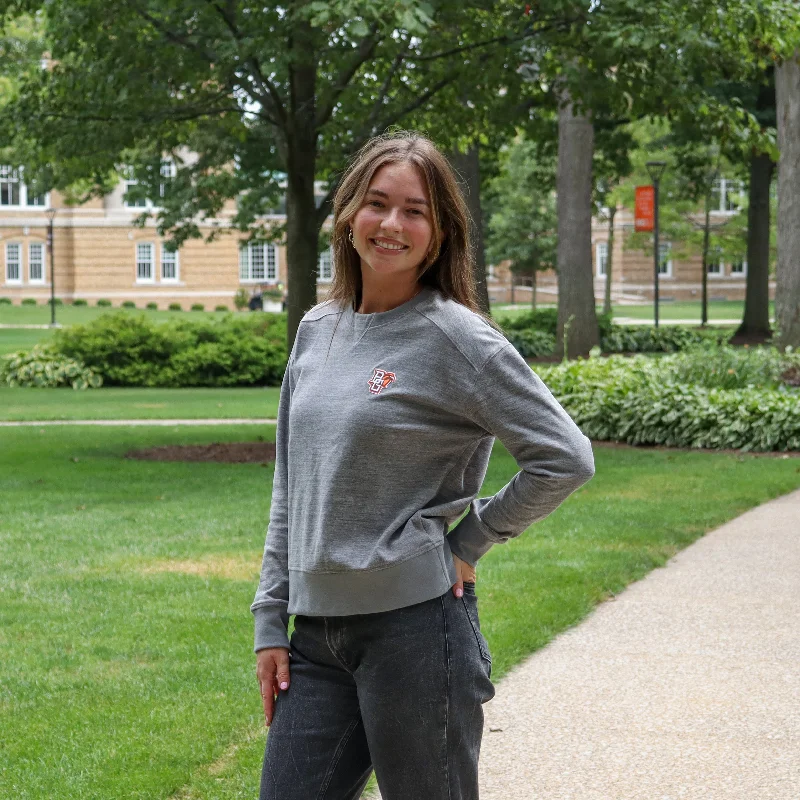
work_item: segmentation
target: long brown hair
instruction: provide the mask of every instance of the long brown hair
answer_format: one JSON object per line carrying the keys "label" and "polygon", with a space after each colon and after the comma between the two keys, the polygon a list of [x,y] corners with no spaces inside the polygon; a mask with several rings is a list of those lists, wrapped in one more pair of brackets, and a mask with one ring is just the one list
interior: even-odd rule
{"label": "long brown hair", "polygon": [[357,305],[361,301],[362,283],[360,257],[348,237],[351,221],[361,206],[370,183],[377,170],[386,164],[404,162],[413,165],[419,172],[430,198],[433,228],[431,247],[418,275],[418,283],[437,288],[440,292],[478,314],[497,330],[502,330],[491,318],[484,314],[478,305],[469,228],[469,213],[452,167],[430,139],[418,133],[407,131],[396,131],[371,138],[354,156],[341,179],[333,200],[333,226],[331,234],[331,249],[335,267],[333,280],[327,298]]}

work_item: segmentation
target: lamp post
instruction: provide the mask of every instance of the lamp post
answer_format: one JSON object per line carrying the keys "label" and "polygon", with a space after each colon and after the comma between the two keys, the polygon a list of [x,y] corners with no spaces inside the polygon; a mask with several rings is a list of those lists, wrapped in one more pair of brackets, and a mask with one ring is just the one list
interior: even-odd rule
{"label": "lamp post", "polygon": [[659,239],[659,183],[664,171],[666,167],[666,162],[662,161],[647,161],[646,167],[654,187],[654,324],[657,329],[659,325],[659,286],[660,264]]}
{"label": "lamp post", "polygon": [[47,245],[49,253],[50,267],[51,301],[50,299],[51,309],[51,327],[57,327],[55,307],[55,283],[54,260],[54,247],[53,249],[54,237],[53,230],[54,218],[58,210],[50,206],[45,212],[48,219],[48,230]]}

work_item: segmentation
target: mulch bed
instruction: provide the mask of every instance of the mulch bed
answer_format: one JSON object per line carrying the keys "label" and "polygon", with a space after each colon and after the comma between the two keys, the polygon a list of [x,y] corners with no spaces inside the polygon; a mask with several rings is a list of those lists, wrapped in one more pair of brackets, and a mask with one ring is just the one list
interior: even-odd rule
{"label": "mulch bed", "polygon": [[126,453],[124,458],[143,460],[160,461],[239,463],[248,463],[267,464],[275,461],[275,444],[271,442],[229,442],[227,443],[214,443],[202,445],[169,445],[133,450]]}

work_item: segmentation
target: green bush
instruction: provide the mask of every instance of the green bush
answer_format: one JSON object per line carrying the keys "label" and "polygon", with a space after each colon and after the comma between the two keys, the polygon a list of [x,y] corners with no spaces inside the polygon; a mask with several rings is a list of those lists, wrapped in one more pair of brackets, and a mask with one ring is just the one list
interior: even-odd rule
{"label": "green bush", "polygon": [[146,309],[149,310],[158,310],[158,304],[155,302],[148,302],[146,305]]}
{"label": "green bush", "polygon": [[223,305],[219,305],[215,306],[215,312],[226,312],[229,310],[227,306]]}
{"label": "green bush", "polygon": [[234,296],[234,304],[237,310],[241,311],[248,307],[250,296],[248,292],[244,287],[240,287],[236,292]]}
{"label": "green bush", "polygon": [[175,303],[170,303],[168,307],[168,310],[173,311],[182,311],[182,307],[180,303],[174,302]]}
{"label": "green bush", "polygon": [[[698,382],[707,364],[705,380],[710,383],[717,379],[719,365],[729,354],[709,358],[707,350],[653,359],[642,356],[580,359],[554,366],[543,366],[536,371],[589,438],[630,443],[713,449],[728,448],[762,451],[800,450],[800,392],[782,383],[775,388],[762,388],[749,384],[743,388],[710,388]],[[754,357],[755,366],[748,367],[750,375],[771,371],[772,355],[758,354]],[[787,372],[799,364],[797,354],[788,353],[777,357]],[[686,359],[696,362],[689,368]]]}
{"label": "green bush", "polygon": [[204,305],[199,303],[196,303],[191,305],[191,311],[203,311],[205,310]]}
{"label": "green bush", "polygon": [[530,358],[541,357],[550,355],[554,351],[556,342],[555,336],[543,330],[538,330],[529,329],[525,330],[512,330],[507,333],[507,337],[509,341],[524,358]]}
{"label": "green bush", "polygon": [[122,302],[121,305],[122,308],[131,309],[135,309],[136,305],[134,301],[127,300]]}
{"label": "green bush", "polygon": [[53,346],[63,355],[80,360],[100,374],[107,385],[161,387],[277,385],[281,382],[287,362],[286,341],[286,319],[284,315],[258,315],[239,317],[210,318],[202,321],[186,319],[161,323],[151,322],[145,315],[107,314],[90,323],[63,329],[56,333]]}
{"label": "green bush", "polygon": [[611,325],[606,333],[602,335],[601,346],[602,351],[608,353],[619,353],[678,352],[705,342],[716,344],[722,344],[730,338],[732,331],[726,328],[711,328],[705,329],[674,325],[661,326],[657,328],[648,325],[636,326],[627,326]]}
{"label": "green bush", "polygon": [[43,346],[35,345],[31,351],[13,353],[0,358],[0,382],[11,387],[23,387],[52,388],[70,386],[74,389],[81,390],[88,388],[96,388],[102,385],[102,377],[77,360],[64,357]]}
{"label": "green bush", "polygon": [[112,304],[110,300],[106,299],[99,299],[96,304],[99,307],[111,307]]}
{"label": "green bush", "polygon": [[531,329],[540,330],[550,334],[555,338],[557,330],[557,317],[558,313],[556,308],[548,308],[522,313],[513,318],[500,319],[499,323],[505,331],[519,331]]}
{"label": "green bush", "polygon": [[0,297],[0,305],[12,305],[12,301],[10,298],[6,297]]}
{"label": "green bush", "polygon": [[88,304],[87,300],[86,299],[82,299],[78,298],[80,299],[74,299],[72,303],[73,306],[87,306]]}
{"label": "green bush", "polygon": [[26,306],[36,306],[38,301],[34,298],[25,298],[21,300],[21,305]]}

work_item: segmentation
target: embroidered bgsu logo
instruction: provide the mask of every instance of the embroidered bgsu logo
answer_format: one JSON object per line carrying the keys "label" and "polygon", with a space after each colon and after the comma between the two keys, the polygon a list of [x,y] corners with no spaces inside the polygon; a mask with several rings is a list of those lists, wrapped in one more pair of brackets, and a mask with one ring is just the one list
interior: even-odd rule
{"label": "embroidered bgsu logo", "polygon": [[370,392],[374,394],[379,394],[385,388],[389,386],[392,382],[396,381],[396,377],[395,373],[384,370],[375,367],[373,376],[368,382]]}

